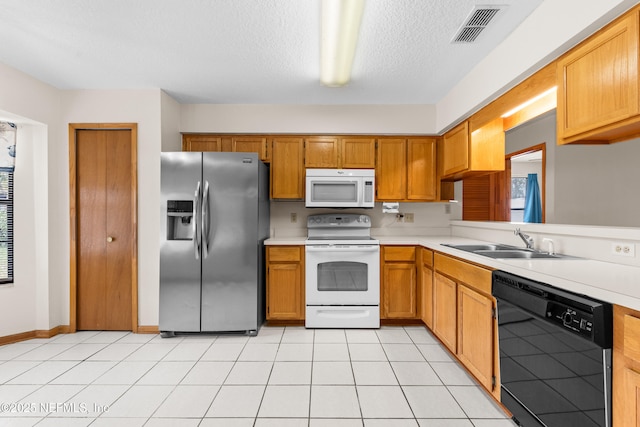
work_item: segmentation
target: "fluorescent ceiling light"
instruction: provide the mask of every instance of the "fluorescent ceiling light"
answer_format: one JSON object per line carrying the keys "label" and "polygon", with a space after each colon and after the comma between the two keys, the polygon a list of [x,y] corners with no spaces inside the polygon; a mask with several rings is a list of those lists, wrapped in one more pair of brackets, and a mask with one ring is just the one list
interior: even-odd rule
{"label": "fluorescent ceiling light", "polygon": [[510,116],[527,107],[535,102],[556,91],[557,91],[557,86],[555,86],[550,89],[532,98],[520,105],[509,111],[505,113],[500,117],[505,118]]}
{"label": "fluorescent ceiling light", "polygon": [[322,0],[321,45],[321,83],[327,86],[334,87],[343,86],[349,82],[364,5],[364,0]]}

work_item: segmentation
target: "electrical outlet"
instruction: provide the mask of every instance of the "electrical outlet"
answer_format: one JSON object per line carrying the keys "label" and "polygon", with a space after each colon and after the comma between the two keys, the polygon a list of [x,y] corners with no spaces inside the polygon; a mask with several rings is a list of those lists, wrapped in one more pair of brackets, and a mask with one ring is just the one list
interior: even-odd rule
{"label": "electrical outlet", "polygon": [[620,256],[635,257],[635,245],[630,243],[614,242],[611,245],[611,251],[613,255]]}
{"label": "electrical outlet", "polygon": [[396,221],[399,222],[405,222],[405,215],[402,213],[397,213],[396,216]]}
{"label": "electrical outlet", "polygon": [[404,213],[405,217],[404,219],[406,223],[413,223],[414,221],[414,214],[412,213]]}
{"label": "electrical outlet", "polygon": [[290,215],[290,219],[291,223],[297,223],[297,213],[291,213]]}

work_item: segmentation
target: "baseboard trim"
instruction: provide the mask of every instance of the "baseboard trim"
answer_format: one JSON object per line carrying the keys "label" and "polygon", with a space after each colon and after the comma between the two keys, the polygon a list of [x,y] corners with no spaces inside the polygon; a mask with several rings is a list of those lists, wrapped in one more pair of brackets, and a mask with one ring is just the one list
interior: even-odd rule
{"label": "baseboard trim", "polygon": [[60,325],[48,330],[36,330],[0,337],[0,345],[9,344],[36,338],[50,338],[56,335],[63,333],[68,333],[70,329],[69,325]]}
{"label": "baseboard trim", "polygon": [[138,326],[138,328],[137,333],[142,334],[157,334],[161,331],[159,331],[159,326],[155,325],[146,325],[142,326]]}
{"label": "baseboard trim", "polygon": [[283,320],[279,319],[273,320],[267,320],[265,324],[263,325],[270,326],[305,326],[305,322],[304,319],[300,320]]}

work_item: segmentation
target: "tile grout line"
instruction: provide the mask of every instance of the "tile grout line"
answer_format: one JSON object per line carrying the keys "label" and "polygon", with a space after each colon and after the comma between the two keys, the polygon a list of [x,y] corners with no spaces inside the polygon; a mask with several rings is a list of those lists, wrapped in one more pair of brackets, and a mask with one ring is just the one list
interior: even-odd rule
{"label": "tile grout line", "polygon": [[[110,384],[95,384],[98,380],[106,375],[118,366],[127,361],[126,359],[145,345],[151,345],[152,339],[142,343],[129,343],[123,342],[129,334],[126,334],[121,337],[109,343],[101,349],[87,356],[80,360],[61,360],[52,362],[76,362],[75,364],[52,378],[48,379],[46,384],[30,384],[37,387],[22,398],[21,401],[23,401],[44,387],[56,385],[69,386],[79,386],[79,389],[67,398],[64,403],[69,402],[92,386],[100,387],[103,386],[110,386]],[[90,357],[114,344],[141,344],[138,348],[116,360],[96,361],[99,362],[115,362],[115,364],[108,369],[86,383],[80,384],[52,384],[53,381],[68,373],[75,368],[83,364],[91,362]],[[162,362],[194,362],[175,383],[169,384],[170,390],[167,394],[150,413],[150,415],[142,417],[133,417],[128,415],[124,415],[125,418],[144,418],[144,425],[150,423],[154,416],[180,385],[188,386],[190,384],[181,384],[185,379],[194,369],[197,364],[206,361],[202,358],[212,347],[216,343],[220,342],[216,336],[197,357],[192,360],[166,360],[166,357],[178,348],[178,344],[157,360],[150,360],[150,365],[133,383],[121,384],[112,384],[122,386],[123,390],[113,397],[113,402],[108,406],[113,406],[122,399],[124,395],[128,392],[135,386],[144,386],[139,383],[153,368],[158,366]],[[403,331],[409,338],[411,344],[411,348],[419,352],[421,359],[433,370],[436,377],[442,382],[442,386],[446,387],[448,394],[458,406],[466,417],[465,419],[475,425],[473,421],[470,417],[470,413],[462,406],[451,390],[451,387],[457,387],[476,390],[479,387],[476,381],[472,377],[472,384],[446,384],[441,376],[433,367],[432,362],[428,360],[424,353],[418,348],[418,344],[423,338],[418,335],[413,335],[404,327],[397,328]],[[269,371],[252,424],[256,426],[258,422],[260,411],[265,403],[266,393],[274,374],[275,365],[280,351],[284,351],[283,347],[288,327],[283,327],[276,342],[272,341],[268,336],[265,343],[272,342],[277,345],[273,356],[270,360],[270,364]],[[354,356],[351,345],[359,343],[357,338],[356,342],[350,343],[348,329],[341,329],[341,336],[344,340],[346,345],[347,355],[351,372],[350,372],[360,416],[360,421],[364,426],[365,418],[364,420],[363,408],[359,393],[354,366]],[[320,343],[317,341],[318,337],[314,329],[311,342],[310,375],[308,388],[309,392],[309,403],[307,409],[307,419],[305,424],[309,427],[312,423],[311,412],[314,385],[313,376],[316,367],[315,364],[321,361],[316,359],[316,355],[315,351]],[[232,372],[234,367],[238,366],[238,362],[241,362],[242,353],[252,344],[250,337],[242,345],[240,350],[234,358],[230,367],[212,399],[205,410],[203,416],[187,416],[184,418],[200,418],[199,425],[203,422],[219,394]],[[406,393],[406,387],[412,385],[403,386],[400,382],[397,371],[389,358],[388,349],[385,349],[379,331],[374,331],[376,339],[376,343],[381,346],[385,359],[385,363],[388,364],[410,410],[413,417],[406,420],[412,419],[419,425],[418,419],[414,410],[410,403]],[[49,412],[34,418],[35,423],[39,423],[45,419],[54,419],[63,420],[70,417],[55,417],[53,412]],[[26,373],[50,360],[50,359],[38,361],[35,365],[18,375],[19,376]],[[97,414],[90,419],[90,424],[96,423],[98,419],[102,419],[104,414]],[[263,417],[265,420],[283,418],[298,418],[296,417],[286,417],[269,416]],[[484,420],[502,420],[503,418],[496,417],[484,418],[480,418]],[[83,340],[73,344],[72,348],[84,342],[91,337],[89,337]],[[33,348],[32,351],[52,343],[48,342]],[[295,357],[291,360],[283,360],[280,362],[296,361]],[[16,356],[10,361],[15,361],[15,357],[20,357],[28,352]],[[283,385],[295,385],[292,380],[290,384],[280,384]],[[453,361],[452,365],[460,366]],[[306,337],[300,343],[306,342]],[[394,339],[388,344],[393,344]],[[326,343],[331,343],[331,339]],[[291,344],[295,344],[296,339]],[[187,355],[187,359],[192,356]],[[17,377],[12,377],[9,381]],[[99,343],[89,343],[92,344],[101,344]],[[148,384],[150,387],[154,384]],[[256,344],[260,344],[259,340]]]}

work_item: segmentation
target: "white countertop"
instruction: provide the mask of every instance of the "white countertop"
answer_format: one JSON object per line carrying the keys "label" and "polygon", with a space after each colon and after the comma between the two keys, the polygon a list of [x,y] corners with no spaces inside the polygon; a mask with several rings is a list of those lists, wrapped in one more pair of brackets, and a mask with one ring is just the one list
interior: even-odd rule
{"label": "white countertop", "polygon": [[[525,277],[608,302],[631,308],[640,311],[640,267],[635,267],[587,259],[495,259],[441,245],[443,244],[501,243],[499,242],[489,242],[459,237],[443,236],[372,236],[379,240],[381,245],[418,245],[489,267]],[[272,238],[265,241],[265,245],[303,245],[306,237],[291,237],[287,238]]]}

